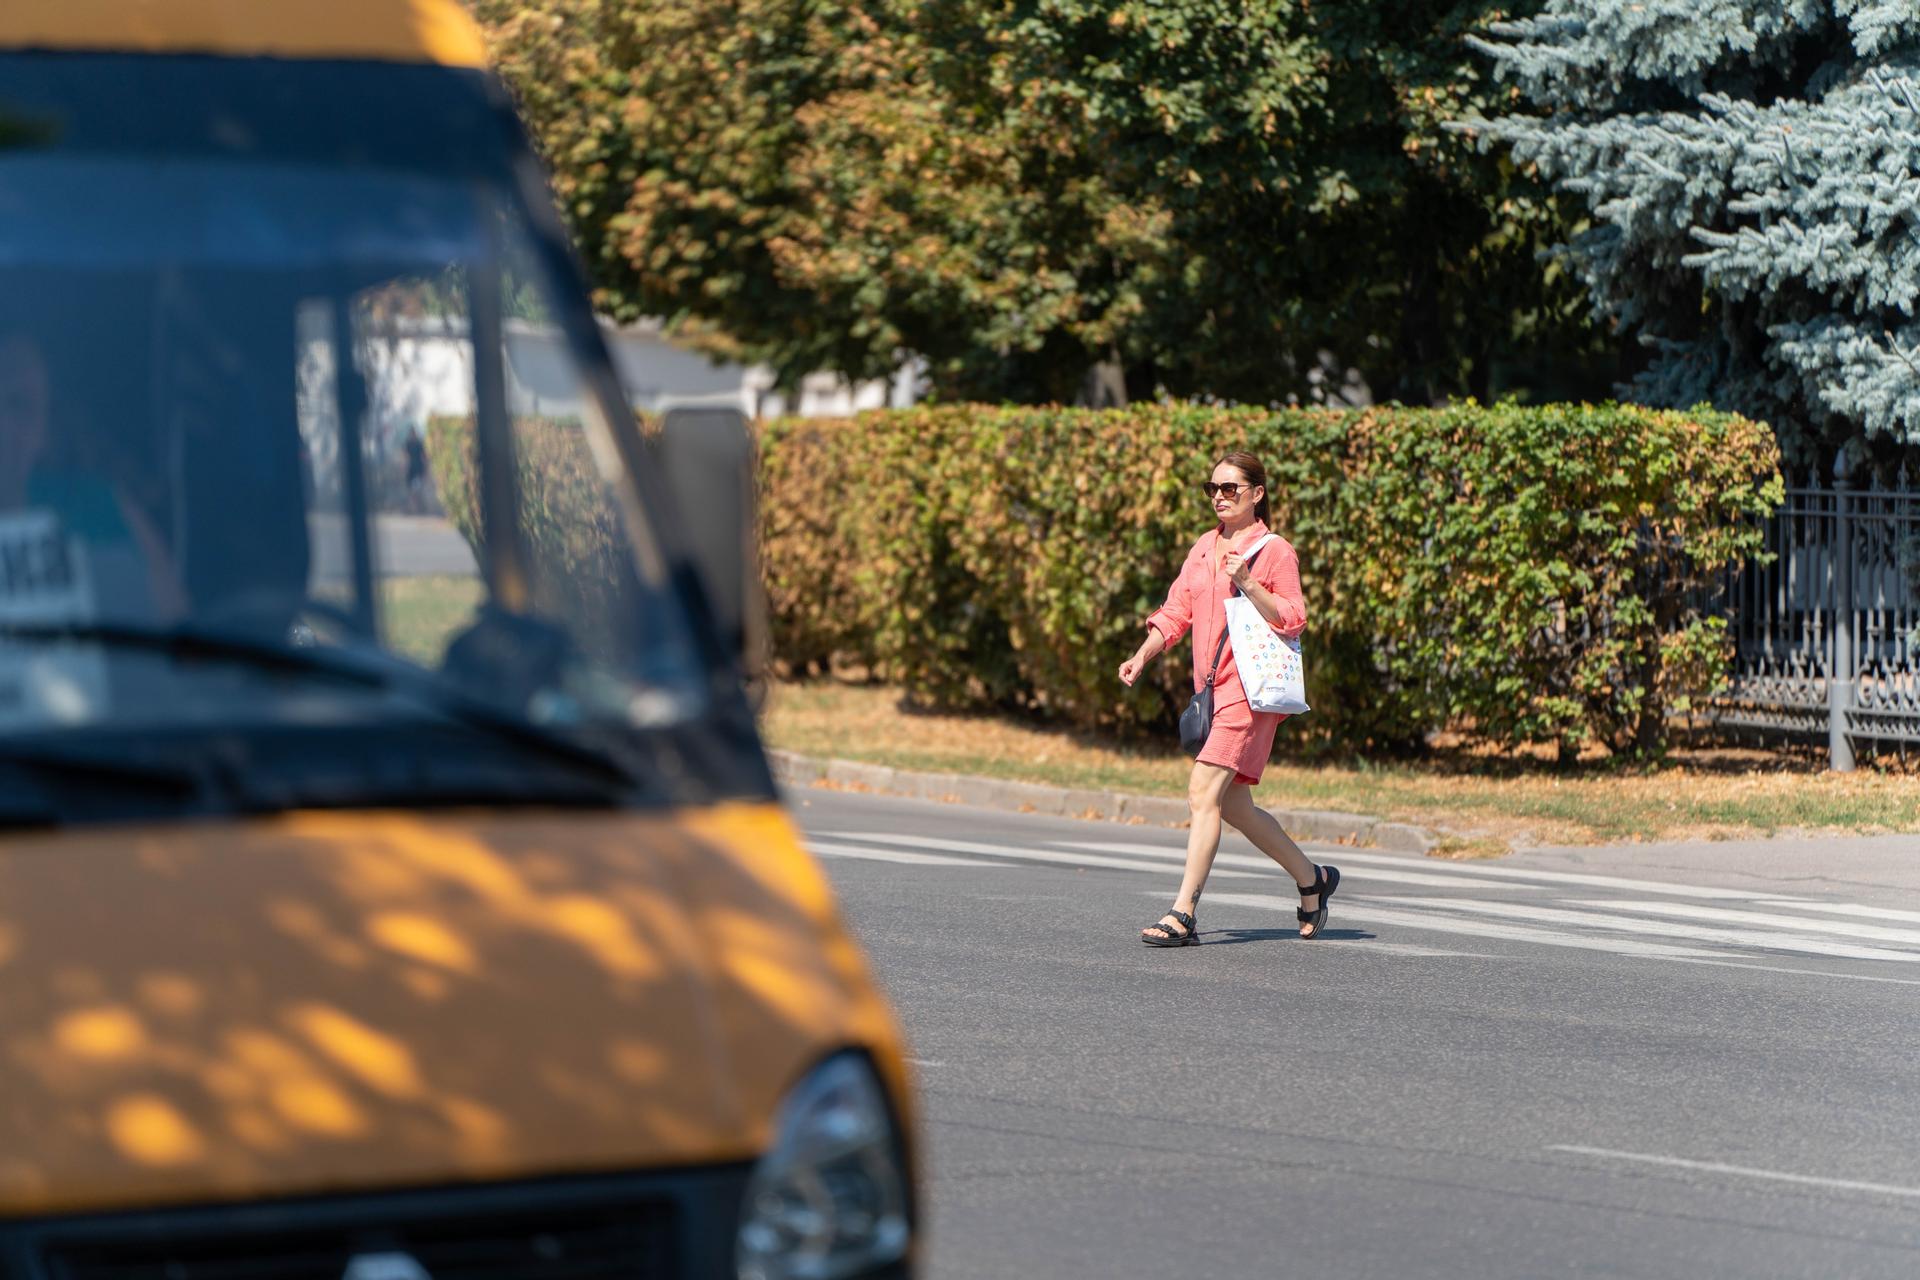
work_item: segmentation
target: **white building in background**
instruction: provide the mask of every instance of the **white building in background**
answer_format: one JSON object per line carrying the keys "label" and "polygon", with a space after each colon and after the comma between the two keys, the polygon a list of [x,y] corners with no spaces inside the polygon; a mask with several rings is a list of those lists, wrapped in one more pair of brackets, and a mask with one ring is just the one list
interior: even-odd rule
{"label": "white building in background", "polygon": [[[735,407],[748,417],[845,415],[869,409],[912,405],[920,396],[918,367],[906,365],[892,380],[853,382],[827,372],[808,376],[794,396],[775,391],[772,372],[767,367],[714,362],[705,355],[675,344],[655,322],[629,326],[602,325],[602,333],[630,404],[641,412],[662,412],[677,407]],[[463,327],[455,332],[434,319],[403,324],[380,336],[367,353],[374,364],[376,435],[391,438],[424,426],[429,416],[464,416],[472,411],[471,348]],[[579,379],[557,329],[509,319],[504,326],[509,411],[547,417],[578,416],[582,408]]]}
{"label": "white building in background", "polygon": [[[638,411],[656,413],[677,407],[734,407],[750,418],[786,416],[840,416],[870,409],[910,406],[924,390],[919,364],[905,365],[892,379],[853,382],[829,372],[809,375],[794,395],[775,390],[772,372],[766,367],[714,362],[705,355],[675,344],[656,322],[622,327],[603,322],[601,331],[630,404]],[[361,356],[368,376],[373,422],[369,442],[377,451],[424,427],[434,416],[465,416],[473,412],[472,349],[463,322],[425,317],[399,320],[363,337]],[[579,378],[557,329],[510,319],[504,325],[508,407],[511,413],[552,417],[579,416],[582,406]],[[329,380],[333,366],[323,324],[303,340],[311,376]]]}

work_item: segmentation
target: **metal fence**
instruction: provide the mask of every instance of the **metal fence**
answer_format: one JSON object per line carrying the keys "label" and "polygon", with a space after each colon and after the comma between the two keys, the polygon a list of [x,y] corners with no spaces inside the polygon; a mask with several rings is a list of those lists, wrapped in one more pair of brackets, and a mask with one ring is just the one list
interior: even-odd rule
{"label": "metal fence", "polygon": [[1830,486],[1811,478],[1787,488],[1785,502],[1769,523],[1765,546],[1772,559],[1731,570],[1716,608],[1727,617],[1737,653],[1732,687],[1712,704],[1707,715],[1715,724],[1827,740],[1833,769],[1852,769],[1858,749],[1904,751],[1920,745],[1920,489],[1904,469],[1890,488],[1875,480],[1856,488],[1841,470]]}

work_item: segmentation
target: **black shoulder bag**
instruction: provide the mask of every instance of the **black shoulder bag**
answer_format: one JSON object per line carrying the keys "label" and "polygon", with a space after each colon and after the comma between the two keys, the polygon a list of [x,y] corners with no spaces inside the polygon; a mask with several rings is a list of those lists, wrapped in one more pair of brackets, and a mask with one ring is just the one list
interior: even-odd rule
{"label": "black shoulder bag", "polygon": [[[1201,690],[1195,694],[1180,718],[1179,727],[1181,745],[1188,755],[1197,757],[1209,736],[1213,712],[1213,694],[1215,677],[1229,637],[1228,629],[1224,621],[1211,667]],[[1249,566],[1264,547],[1264,543],[1248,559]],[[1238,594],[1237,587],[1229,583],[1229,595]]]}
{"label": "black shoulder bag", "polygon": [[1213,709],[1213,689],[1215,676],[1228,637],[1224,626],[1219,643],[1203,688],[1195,694],[1180,717],[1179,728],[1181,745],[1188,755],[1197,757],[1209,736]]}

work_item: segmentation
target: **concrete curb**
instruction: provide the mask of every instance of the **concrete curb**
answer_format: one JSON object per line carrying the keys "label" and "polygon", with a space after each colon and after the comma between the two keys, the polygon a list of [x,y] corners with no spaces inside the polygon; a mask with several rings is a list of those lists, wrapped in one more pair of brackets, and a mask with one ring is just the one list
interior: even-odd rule
{"label": "concrete curb", "polygon": [[[914,772],[881,765],[814,757],[774,749],[768,753],[776,779],[787,787],[821,787],[939,801],[991,809],[1141,825],[1184,827],[1189,816],[1185,799],[1108,791],[1076,789],[942,772]],[[1273,810],[1274,817],[1297,839],[1379,848],[1384,850],[1425,854],[1439,842],[1437,834],[1415,825],[1385,821],[1369,815],[1307,810]]]}

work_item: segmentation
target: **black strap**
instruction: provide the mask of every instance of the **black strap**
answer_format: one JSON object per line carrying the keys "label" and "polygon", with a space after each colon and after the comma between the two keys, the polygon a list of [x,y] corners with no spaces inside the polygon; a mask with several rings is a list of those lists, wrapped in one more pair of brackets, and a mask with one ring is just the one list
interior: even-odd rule
{"label": "black strap", "polygon": [[1224,618],[1223,618],[1221,634],[1216,649],[1212,665],[1206,678],[1206,685],[1210,688],[1213,684],[1229,636]]}
{"label": "black strap", "polygon": [[1170,909],[1166,914],[1181,926],[1183,931],[1177,933],[1173,926],[1163,921],[1158,921],[1151,925],[1147,926],[1147,930],[1156,930],[1169,939],[1175,939],[1191,935],[1194,931],[1194,918],[1187,913]]}
{"label": "black strap", "polygon": [[[1341,879],[1338,868],[1330,865],[1321,865],[1316,867],[1316,881],[1317,891],[1323,895],[1322,901],[1325,902],[1325,895],[1331,895],[1339,886]],[[1302,890],[1303,895],[1316,890]]]}

